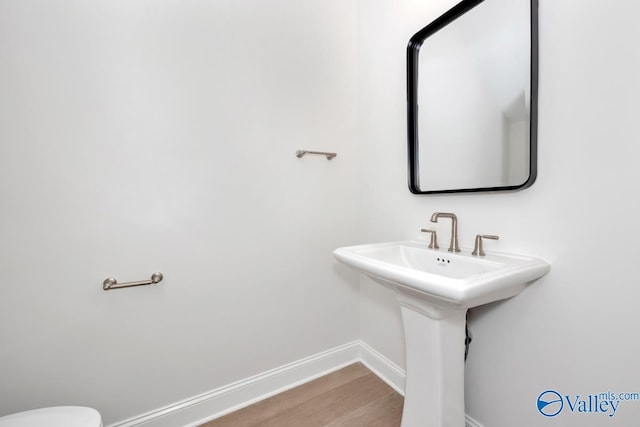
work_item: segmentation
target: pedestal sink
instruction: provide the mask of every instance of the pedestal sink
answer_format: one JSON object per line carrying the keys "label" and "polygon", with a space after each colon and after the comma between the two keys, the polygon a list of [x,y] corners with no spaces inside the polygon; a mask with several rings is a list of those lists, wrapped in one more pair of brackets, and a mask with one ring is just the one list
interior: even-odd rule
{"label": "pedestal sink", "polygon": [[406,357],[406,380],[402,427],[465,427],[464,396],[464,348],[466,312],[468,308],[512,297],[518,294],[531,282],[549,272],[550,265],[539,259],[524,256],[489,252],[483,257],[473,256],[470,249],[455,254],[445,250],[428,249],[426,242],[402,241],[345,247],[334,250],[334,256],[341,262],[360,271],[394,290],[401,308],[405,335]]}

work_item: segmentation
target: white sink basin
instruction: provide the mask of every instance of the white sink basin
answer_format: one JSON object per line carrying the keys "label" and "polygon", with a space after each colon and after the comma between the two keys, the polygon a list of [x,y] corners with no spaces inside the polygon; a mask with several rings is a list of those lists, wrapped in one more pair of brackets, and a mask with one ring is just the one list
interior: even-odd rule
{"label": "white sink basin", "polygon": [[484,257],[473,256],[469,249],[453,254],[444,249],[431,250],[425,242],[403,241],[338,248],[333,253],[338,260],[362,272],[394,290],[401,310],[404,328],[406,363],[405,396],[401,427],[463,427],[465,423],[464,398],[464,362],[466,313],[468,308],[515,296],[523,290],[526,284],[544,275],[550,268],[549,264],[539,259],[523,256],[488,252]]}
{"label": "white sink basin", "polygon": [[333,252],[338,260],[370,276],[403,288],[414,296],[442,307],[464,309],[515,296],[521,292],[528,283],[544,275],[550,268],[549,264],[539,259],[524,256],[487,252],[486,256],[480,257],[471,255],[471,249],[454,254],[442,248],[438,250],[428,249],[426,242],[408,241],[360,245],[340,248]]}

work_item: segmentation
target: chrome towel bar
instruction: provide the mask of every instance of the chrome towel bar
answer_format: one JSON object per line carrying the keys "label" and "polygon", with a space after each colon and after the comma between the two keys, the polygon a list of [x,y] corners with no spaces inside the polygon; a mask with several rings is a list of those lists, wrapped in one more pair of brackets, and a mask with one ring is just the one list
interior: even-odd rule
{"label": "chrome towel bar", "polygon": [[324,152],[305,150],[300,150],[296,151],[296,156],[299,158],[303,157],[306,154],[311,154],[322,155],[326,156],[327,160],[330,160],[337,156],[337,153],[329,152]]}
{"label": "chrome towel bar", "polygon": [[103,290],[107,291],[108,290],[139,286],[147,285],[156,284],[163,280],[163,276],[162,273],[157,272],[152,274],[150,280],[123,283],[119,284],[115,278],[111,277],[104,280],[103,285]]}

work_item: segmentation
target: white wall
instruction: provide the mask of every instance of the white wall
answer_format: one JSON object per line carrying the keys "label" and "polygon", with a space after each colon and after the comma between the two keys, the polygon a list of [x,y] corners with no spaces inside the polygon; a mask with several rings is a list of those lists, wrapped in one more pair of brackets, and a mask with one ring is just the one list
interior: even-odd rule
{"label": "white wall", "polygon": [[[632,0],[617,1],[615,8],[605,2],[570,0],[540,0],[539,174],[532,188],[517,193],[437,196],[411,196],[406,186],[405,47],[410,35],[455,3],[447,0],[424,2],[415,0],[389,1],[359,0],[361,138],[366,145],[364,174],[369,178],[364,188],[366,240],[370,242],[411,238],[424,239],[419,232],[434,211],[451,211],[458,214],[461,246],[471,247],[475,233],[499,234],[502,240],[489,242],[487,249],[540,256],[552,264],[551,272],[514,299],[472,311],[471,326],[474,336],[467,365],[466,411],[486,427],[540,426],[544,425],[588,427],[636,425],[640,415],[640,402],[622,402],[614,418],[598,414],[578,415],[565,411],[554,419],[542,417],[536,410],[536,397],[548,388],[580,396],[607,391],[640,392],[640,372],[637,361],[640,347],[636,329],[640,316],[636,260],[640,241],[638,191],[640,151],[638,117],[640,58],[637,53],[639,3]],[[404,365],[401,322],[392,294],[364,278],[361,291],[361,338],[399,365]],[[436,225],[442,243],[449,238],[448,222]]]}
{"label": "white wall", "polygon": [[[36,407],[70,404],[94,406],[102,412],[106,424],[170,404],[358,338],[357,286],[354,274],[335,266],[330,250],[357,240],[359,221],[357,127],[357,8],[354,0],[232,0],[117,0],[0,0],[0,415]],[[108,275],[124,281],[145,279],[158,270],[166,276],[159,286],[104,292],[100,286]],[[336,150],[339,156],[330,162],[322,157],[295,158],[296,149]]]}
{"label": "white wall", "polygon": [[[601,2],[541,0],[539,178],[532,188],[516,193],[426,197],[410,195],[406,184],[405,47],[410,35],[451,6],[456,0],[358,1],[357,24],[355,3],[342,0],[91,1],[0,0],[0,414],[46,405],[77,404],[98,407],[108,423],[166,405],[360,337],[399,365],[404,365],[402,328],[396,304],[391,293],[363,278],[359,332],[353,275],[336,265],[329,252],[342,244],[422,237],[418,231],[436,210],[458,213],[462,246],[470,246],[477,232],[501,235],[486,248],[540,256],[552,263],[552,271],[515,299],[473,311],[474,340],[467,369],[467,411],[487,427],[554,425],[591,427],[607,424],[629,427],[640,415],[640,403],[624,402],[613,419],[564,413],[555,419],[542,419],[535,409],[535,397],[546,388],[582,395],[604,391],[638,391],[636,324],[640,322],[634,261],[638,243],[637,156],[640,59],[636,53],[638,3],[622,0],[613,8]],[[112,275],[122,281],[143,279],[158,269],[167,277],[160,286],[109,292],[101,291],[102,279]],[[292,155],[299,148],[335,149],[340,155],[332,161]],[[438,224],[438,232],[446,242],[448,224]]]}

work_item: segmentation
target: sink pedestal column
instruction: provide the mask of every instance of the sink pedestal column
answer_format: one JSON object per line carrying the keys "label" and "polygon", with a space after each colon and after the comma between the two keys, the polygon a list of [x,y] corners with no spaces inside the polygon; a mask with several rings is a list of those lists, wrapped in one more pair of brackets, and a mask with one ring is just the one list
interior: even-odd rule
{"label": "sink pedestal column", "polygon": [[460,310],[440,309],[415,299],[401,292],[396,292],[397,298],[400,303],[405,335],[406,365],[406,377],[405,396],[401,427],[465,427],[464,390],[464,364],[466,309]]}

